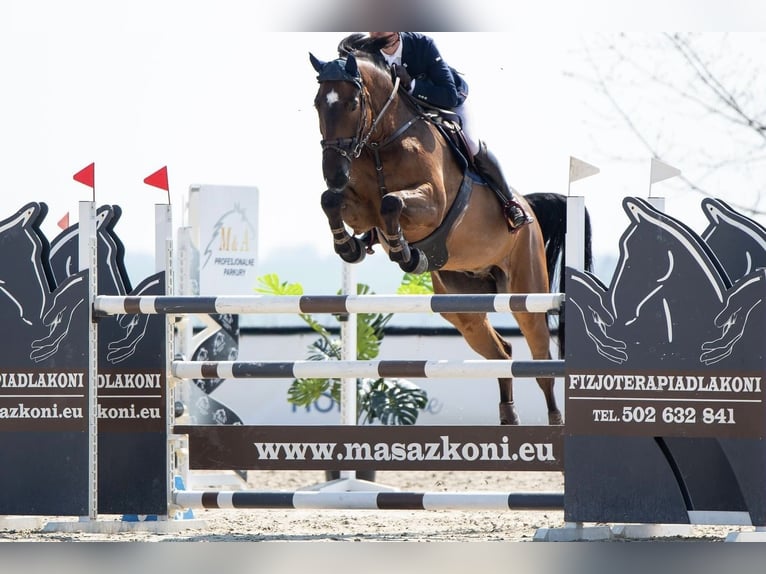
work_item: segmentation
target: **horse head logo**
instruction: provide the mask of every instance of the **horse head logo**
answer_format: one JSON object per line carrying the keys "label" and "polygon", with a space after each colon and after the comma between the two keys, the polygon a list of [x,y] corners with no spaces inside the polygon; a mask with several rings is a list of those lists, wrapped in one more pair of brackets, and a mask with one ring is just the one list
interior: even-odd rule
{"label": "horse head logo", "polygon": [[766,266],[766,229],[755,221],[737,212],[724,202],[717,199],[706,198],[702,202],[702,209],[709,222],[708,226],[700,236],[719,260],[732,282],[736,281],[760,267]]}
{"label": "horse head logo", "polygon": [[591,349],[595,349],[598,356],[612,363],[640,365],[652,360],[661,360],[666,368],[679,368],[713,364],[731,356],[755,307],[760,304],[763,274],[755,273],[733,287],[725,270],[709,245],[682,223],[657,210],[644,200],[627,197],[622,204],[630,222],[620,241],[620,256],[611,282],[607,288],[591,274],[568,270],[567,300],[584,326]]}

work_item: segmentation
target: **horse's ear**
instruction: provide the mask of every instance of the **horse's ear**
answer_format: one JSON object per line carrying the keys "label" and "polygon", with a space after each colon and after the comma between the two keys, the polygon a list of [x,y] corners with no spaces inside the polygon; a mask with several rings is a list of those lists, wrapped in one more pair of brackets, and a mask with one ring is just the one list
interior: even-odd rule
{"label": "horse's ear", "polygon": [[358,78],[359,74],[358,67],[355,56],[353,54],[349,54],[346,61],[345,70],[351,77]]}
{"label": "horse's ear", "polygon": [[321,72],[322,70],[326,64],[326,62],[323,62],[318,59],[311,53],[309,53],[311,63],[314,68],[317,72]]}

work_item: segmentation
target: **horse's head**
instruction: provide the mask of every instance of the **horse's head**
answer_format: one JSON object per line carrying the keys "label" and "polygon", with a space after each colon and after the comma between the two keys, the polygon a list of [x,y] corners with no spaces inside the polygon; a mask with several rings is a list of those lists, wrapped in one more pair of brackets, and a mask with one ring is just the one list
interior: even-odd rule
{"label": "horse's head", "polygon": [[319,87],[314,103],[319,119],[319,125],[322,138],[323,158],[322,163],[324,179],[329,189],[340,192],[348,183],[350,172],[351,160],[360,153],[365,121],[365,99],[362,95],[363,88],[362,81],[356,59],[353,55],[327,62],[323,62],[310,54],[311,63],[318,74]]}

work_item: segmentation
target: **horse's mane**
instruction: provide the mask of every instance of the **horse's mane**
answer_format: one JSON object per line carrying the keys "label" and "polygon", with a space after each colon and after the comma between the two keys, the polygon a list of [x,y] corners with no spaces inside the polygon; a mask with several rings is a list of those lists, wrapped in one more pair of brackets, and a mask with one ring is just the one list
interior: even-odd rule
{"label": "horse's mane", "polygon": [[341,40],[337,48],[339,56],[343,58],[351,54],[358,58],[364,59],[372,62],[382,69],[388,70],[388,65],[380,51],[387,43],[387,38],[374,38],[362,33],[354,33]]}

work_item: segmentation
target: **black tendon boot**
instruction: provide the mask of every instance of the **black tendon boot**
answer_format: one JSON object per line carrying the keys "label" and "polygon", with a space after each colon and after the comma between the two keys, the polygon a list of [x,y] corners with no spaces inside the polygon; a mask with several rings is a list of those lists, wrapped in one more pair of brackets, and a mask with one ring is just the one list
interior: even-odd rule
{"label": "black tendon boot", "polygon": [[485,142],[481,141],[479,145],[479,151],[474,157],[474,162],[479,173],[498,196],[503,206],[503,211],[511,230],[516,230],[526,223],[533,221],[524,211],[516,199],[515,199],[511,190],[507,184],[499,164],[495,156],[488,149]]}

